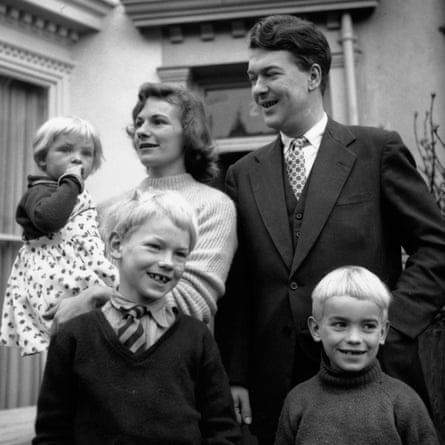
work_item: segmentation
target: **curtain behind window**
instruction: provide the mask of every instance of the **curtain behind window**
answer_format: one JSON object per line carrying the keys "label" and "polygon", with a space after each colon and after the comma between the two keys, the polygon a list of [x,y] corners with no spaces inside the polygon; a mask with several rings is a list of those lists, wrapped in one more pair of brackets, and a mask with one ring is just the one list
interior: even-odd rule
{"label": "curtain behind window", "polygon": [[[37,128],[48,118],[47,100],[48,94],[46,89],[0,75],[0,236],[0,306],[3,307],[4,292],[11,267],[21,243],[20,239],[21,231],[15,220],[15,212],[18,201],[26,189],[26,175],[37,172],[32,155],[32,141]],[[0,409],[31,405],[35,404],[40,383],[44,359],[43,355],[21,357],[17,348],[0,347]]]}

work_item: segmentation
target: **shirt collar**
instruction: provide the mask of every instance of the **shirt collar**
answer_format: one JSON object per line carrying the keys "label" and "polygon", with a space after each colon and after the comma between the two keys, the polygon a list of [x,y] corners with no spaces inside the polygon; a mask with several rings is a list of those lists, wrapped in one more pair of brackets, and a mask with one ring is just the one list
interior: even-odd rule
{"label": "shirt collar", "polygon": [[[317,148],[318,148],[321,142],[322,137],[326,128],[328,120],[327,114],[324,111],[322,118],[313,126],[302,135],[304,137],[309,141],[309,144]],[[283,133],[280,133],[284,151],[285,152],[288,150],[290,143],[294,138],[289,137]]]}
{"label": "shirt collar", "polygon": [[175,318],[175,313],[174,315],[173,308],[168,304],[166,304],[161,307],[155,311],[150,311],[151,315],[154,320],[160,327],[164,328],[168,328],[171,325],[170,320],[171,320]]}
{"label": "shirt collar", "polygon": [[[165,304],[154,309],[148,305],[144,305],[152,318],[160,327],[167,328],[170,326],[170,320],[175,317],[173,309],[171,305],[166,302]],[[134,306],[136,306],[134,302],[127,299],[121,294],[117,292],[113,292],[111,299],[111,305],[117,310],[121,307],[125,309],[129,309]]]}

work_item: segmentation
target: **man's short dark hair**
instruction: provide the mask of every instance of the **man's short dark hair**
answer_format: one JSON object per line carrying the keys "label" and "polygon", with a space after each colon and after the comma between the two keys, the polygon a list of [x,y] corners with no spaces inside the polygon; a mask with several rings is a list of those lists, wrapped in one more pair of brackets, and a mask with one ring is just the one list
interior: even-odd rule
{"label": "man's short dark hair", "polygon": [[258,21],[251,29],[249,35],[249,49],[282,50],[289,51],[294,57],[296,63],[299,68],[304,71],[309,71],[313,64],[317,64],[320,66],[322,75],[320,88],[323,94],[326,88],[331,62],[331,53],[328,41],[324,35],[313,23],[291,15],[272,15]]}

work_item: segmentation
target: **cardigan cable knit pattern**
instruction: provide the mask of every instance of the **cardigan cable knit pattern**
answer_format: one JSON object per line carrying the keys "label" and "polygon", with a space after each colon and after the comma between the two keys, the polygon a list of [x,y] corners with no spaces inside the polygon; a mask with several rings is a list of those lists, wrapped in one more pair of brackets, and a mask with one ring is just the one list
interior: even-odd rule
{"label": "cardigan cable knit pattern", "polygon": [[383,373],[376,359],[371,366],[356,373],[339,372],[332,369],[323,361],[320,371],[316,376],[296,386],[287,396],[281,414],[276,437],[275,445],[440,445],[433,425],[426,408],[418,395],[406,384]]}
{"label": "cardigan cable knit pattern", "polygon": [[[169,301],[177,306],[185,313],[207,323],[211,322],[216,311],[218,299],[224,295],[225,289],[225,283],[237,244],[236,229],[236,213],[234,204],[228,196],[219,190],[197,181],[189,174],[185,173],[180,175],[157,178],[146,177],[138,187],[140,191],[159,190],[174,190],[181,194],[192,206],[196,212],[198,221],[199,233],[197,245],[188,257],[184,273],[177,285],[167,297]],[[132,190],[109,200],[98,206],[99,215],[101,220],[101,231],[105,239],[112,227],[113,223],[106,212],[112,204],[131,196]]]}

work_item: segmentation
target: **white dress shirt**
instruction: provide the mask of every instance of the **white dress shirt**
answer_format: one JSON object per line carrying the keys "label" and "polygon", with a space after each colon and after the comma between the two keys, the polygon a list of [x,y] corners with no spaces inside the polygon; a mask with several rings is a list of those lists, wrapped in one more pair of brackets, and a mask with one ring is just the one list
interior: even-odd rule
{"label": "white dress shirt", "polygon": [[[306,177],[309,177],[311,170],[320,146],[323,135],[325,131],[328,119],[327,114],[323,112],[323,115],[321,119],[303,135],[309,142],[309,144],[303,147],[305,166]],[[291,141],[296,138],[291,138],[280,132],[283,145],[283,154],[286,154],[289,148]]]}
{"label": "white dress shirt", "polygon": [[[168,303],[162,305],[154,310],[149,305],[147,308],[149,312],[141,318],[141,322],[144,329],[145,339],[145,349],[146,349],[155,343],[168,329],[174,322],[176,318],[174,310]],[[119,307],[128,309],[136,305],[135,303],[127,299],[123,296],[116,292],[115,292],[111,298],[112,301],[108,301],[102,308],[105,317],[117,335],[118,330],[127,322],[124,318],[124,314],[115,307]]]}

